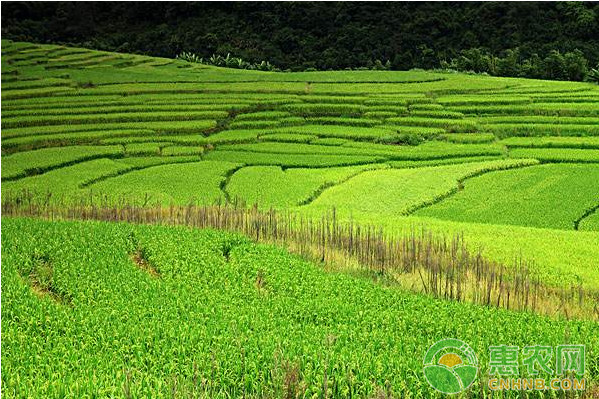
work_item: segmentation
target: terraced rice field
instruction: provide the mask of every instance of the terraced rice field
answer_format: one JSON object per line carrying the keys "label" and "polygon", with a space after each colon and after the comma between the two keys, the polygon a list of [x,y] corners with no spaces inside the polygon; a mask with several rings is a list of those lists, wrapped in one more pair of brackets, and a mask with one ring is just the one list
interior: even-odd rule
{"label": "terraced rice field", "polygon": [[[421,210],[416,214],[434,216],[455,220],[503,224],[510,224],[565,229],[577,228],[574,223],[579,222],[577,218],[581,216],[581,209],[590,209],[596,206],[597,195],[596,186],[599,181],[599,167],[595,165],[546,164],[483,175],[469,180],[466,184],[467,188],[452,197]],[[519,204],[518,208],[513,206],[515,200]]]}
{"label": "terraced rice field", "polygon": [[[424,228],[433,235],[462,234],[470,249],[511,268],[515,259],[526,259],[536,280],[556,289],[578,285],[592,294],[599,291],[599,85],[415,71],[396,72],[360,71],[282,73],[224,69],[182,61],[58,46],[2,41],[2,199],[25,195],[67,206],[98,197],[106,204],[151,204],[169,208],[232,202],[267,212],[272,208],[315,220],[334,209],[339,221],[378,226],[391,236]],[[382,392],[427,397],[435,394],[417,374],[421,352],[442,336],[459,336],[484,354],[490,344],[556,344],[568,339],[588,345],[589,377],[599,378],[597,322],[564,320],[430,298],[426,295],[385,288],[368,277],[326,272],[281,250],[257,244],[232,233],[83,222],[56,223],[6,218],[3,237],[2,382],[6,397],[144,396],[174,392],[185,395],[279,397],[292,376],[305,396],[362,397]],[[133,266],[130,257],[139,241],[155,269],[149,273]],[[483,396],[484,381],[478,381],[472,394]]]}

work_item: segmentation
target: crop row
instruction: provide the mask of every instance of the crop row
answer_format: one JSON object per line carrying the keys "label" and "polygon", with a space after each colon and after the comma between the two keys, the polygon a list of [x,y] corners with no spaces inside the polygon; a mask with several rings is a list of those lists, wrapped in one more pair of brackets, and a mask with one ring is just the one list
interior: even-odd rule
{"label": "crop row", "polygon": [[216,121],[206,120],[194,120],[188,121],[184,120],[182,121],[157,121],[135,122],[108,123],[98,124],[61,125],[35,126],[19,128],[4,129],[3,134],[4,139],[28,136],[35,136],[90,131],[98,131],[103,130],[108,133],[114,130],[139,129],[144,130],[151,130],[158,134],[167,133],[201,133],[216,126]]}
{"label": "crop row", "polygon": [[372,165],[366,165],[313,169],[315,168],[293,168],[284,170],[278,166],[255,166],[245,167],[239,170],[232,175],[226,187],[227,192],[231,198],[239,199],[248,204],[256,204],[265,210],[273,207],[281,209],[306,204],[316,197],[319,192],[330,186],[340,183],[364,171],[388,167],[384,164],[376,164]]}
{"label": "crop row", "polygon": [[[204,150],[202,146],[184,145],[175,145],[171,142],[143,142],[141,143],[131,143],[125,144],[124,154],[128,156],[133,156],[148,155],[172,157],[186,156],[201,155]],[[197,157],[196,161],[199,161]]]}
{"label": "crop row", "polygon": [[234,95],[227,93],[189,93],[171,94],[165,93],[163,94],[141,94],[126,96],[115,94],[87,96],[64,96],[58,95],[50,97],[42,97],[11,100],[2,105],[9,110],[43,108],[66,108],[74,106],[81,107],[99,107],[121,105],[157,105],[176,104],[180,105],[201,104],[244,104],[255,103],[271,105],[299,102],[298,96],[255,93],[238,93]]}
{"label": "crop row", "polygon": [[518,123],[527,124],[540,124],[563,125],[599,125],[599,117],[596,116],[592,117],[578,117],[558,116],[560,117],[552,116],[540,116],[536,115],[530,116],[486,116],[477,118],[478,121],[483,124],[514,124]]}
{"label": "crop row", "polygon": [[250,103],[204,104],[148,104],[144,105],[132,103],[133,104],[124,104],[118,103],[105,105],[99,107],[95,106],[81,107],[81,109],[79,104],[68,107],[52,108],[49,107],[29,109],[3,110],[3,118],[9,120],[16,117],[21,118],[25,117],[32,118],[34,117],[42,119],[47,116],[61,116],[64,118],[76,118],[99,114],[106,115],[132,113],[141,114],[145,113],[184,112],[199,112],[238,111],[250,108]]}
{"label": "crop row", "polygon": [[496,155],[483,155],[479,156],[471,156],[444,158],[423,159],[413,160],[406,160],[390,161],[386,163],[393,168],[399,169],[412,168],[421,168],[433,166],[451,165],[458,164],[468,163],[483,162],[502,159],[504,156]]}
{"label": "crop row", "polygon": [[439,118],[411,117],[403,117],[401,118],[388,118],[385,123],[403,126],[417,126],[438,128],[442,128],[449,132],[476,132],[478,128],[477,122],[474,120],[461,119]]}
{"label": "crop row", "polygon": [[254,152],[232,149],[219,149],[206,153],[203,158],[207,160],[221,161],[230,162],[247,165],[278,165],[286,168],[295,167],[322,168],[337,166],[356,165],[382,162],[386,158],[378,156],[368,155],[321,154],[285,153],[261,152]]}
{"label": "crop row", "polygon": [[[336,95],[383,93],[394,94],[417,94],[428,91],[440,93],[463,93],[482,87],[497,86],[496,82],[483,80],[475,82],[469,82],[469,88],[462,87],[463,83],[457,76],[455,80],[447,81],[439,81],[422,83],[418,87],[399,83],[390,83],[383,85],[375,83],[352,83],[344,84],[314,83],[308,88],[304,82],[279,82],[273,87],[272,82],[265,82],[261,81],[249,82],[240,81],[236,82],[202,81],[194,83],[181,82],[177,83],[156,82],[152,83],[119,83],[79,89],[68,95],[86,96],[107,95],[171,94],[198,93],[257,93],[305,94],[312,93]],[[391,98],[387,99],[381,98],[373,101],[372,99],[371,104],[393,105],[398,103]],[[33,93],[21,93],[21,98],[36,97]],[[425,99],[425,102],[431,102],[431,99]],[[336,104],[340,105],[352,105],[350,104]],[[367,100],[366,105],[370,105]]]}
{"label": "crop row", "polygon": [[105,145],[120,144],[124,145],[138,143],[175,143],[179,145],[194,145],[198,146],[201,144],[206,144],[205,136],[201,135],[193,134],[178,135],[161,135],[127,136],[107,138],[99,140],[99,144]]}
{"label": "crop row", "polygon": [[341,117],[310,117],[306,118],[307,122],[314,125],[341,125],[361,127],[372,127],[380,125],[381,121],[376,119],[361,118]]}
{"label": "crop row", "polygon": [[374,215],[407,215],[423,207],[434,203],[450,195],[458,190],[459,182],[467,178],[492,171],[515,168],[538,163],[533,160],[495,160],[485,162],[465,163],[453,165],[418,168],[396,169],[387,169],[364,172],[326,191],[309,205],[308,209],[315,214],[335,208],[340,217],[348,217],[352,215],[362,218],[367,218]]}
{"label": "crop row", "polygon": [[26,99],[42,97],[48,97],[56,95],[67,95],[75,92],[75,88],[71,87],[63,86],[56,86],[54,87],[47,87],[27,89],[17,90],[10,90],[2,93],[1,98],[3,102],[9,100],[22,99]]}
{"label": "crop row", "polygon": [[[464,190],[441,202],[418,212],[417,215],[467,222],[520,225],[570,230],[574,229],[574,221],[583,214],[585,210],[599,203],[599,165],[548,164],[484,175],[467,181]],[[518,156],[536,157],[534,152],[526,151]],[[594,155],[599,158],[599,151]]]}
{"label": "crop row", "polygon": [[393,141],[396,136],[396,132],[390,129],[352,126],[326,125],[316,125],[309,125],[297,126],[279,129],[275,132],[280,133],[307,134],[322,137],[330,137],[351,139],[358,140],[366,140]]}
{"label": "crop row", "polygon": [[587,102],[566,104],[559,102],[553,103],[536,103],[524,105],[464,105],[447,107],[449,109],[467,114],[484,115],[529,115],[571,117],[577,117],[586,116],[593,117],[599,114],[599,102],[591,103]]}
{"label": "crop row", "polygon": [[540,124],[528,123],[502,123],[500,124],[489,124],[481,125],[480,131],[492,133],[496,136],[501,138],[513,136],[595,136],[599,135],[599,125],[591,125],[577,124],[573,125],[565,124],[556,124],[544,123]]}
{"label": "crop row", "polygon": [[307,121],[301,117],[286,117],[278,119],[270,120],[234,120],[227,125],[233,129],[272,129],[280,127],[288,126],[301,125]]}
{"label": "crop row", "polygon": [[100,141],[107,138],[142,137],[152,139],[159,139],[161,136],[155,136],[154,131],[150,130],[134,129],[124,129],[120,130],[77,131],[69,133],[65,133],[25,136],[3,139],[2,144],[4,150],[21,149],[27,149],[73,145]]}
{"label": "crop row", "polygon": [[599,137],[595,136],[587,137],[564,137],[556,136],[554,137],[512,137],[501,140],[501,144],[511,147],[540,148],[569,148],[592,149],[599,149]]}
{"label": "crop row", "polygon": [[288,142],[303,143],[307,143],[312,142],[318,138],[317,136],[304,134],[282,133],[274,133],[270,134],[260,135],[259,138],[262,141]]}
{"label": "crop row", "polygon": [[240,121],[242,120],[246,121],[261,120],[278,120],[278,119],[290,117],[291,115],[290,113],[282,111],[261,111],[259,112],[247,113],[243,113],[236,116],[236,120]]}
{"label": "crop row", "polygon": [[27,175],[38,174],[51,169],[95,158],[123,156],[123,146],[69,146],[71,147],[51,148],[45,148],[32,151],[22,152],[2,157],[2,179],[21,177]]}
{"label": "crop row", "polygon": [[154,122],[177,121],[207,120],[222,119],[228,116],[227,111],[195,111],[191,112],[144,112],[140,113],[136,112],[86,115],[62,115],[40,116],[24,116],[2,119],[2,128],[6,129],[38,126],[61,125],[98,124],[128,123],[126,122]]}
{"label": "crop row", "polygon": [[589,93],[593,90],[593,87],[583,83],[563,81],[540,81],[522,80],[520,85],[510,85],[500,89],[493,89],[485,90],[485,93],[491,95],[518,95],[522,94],[538,97],[560,95],[565,97],[572,96],[585,95]]}
{"label": "crop row", "polygon": [[415,117],[439,118],[462,119],[465,115],[462,113],[449,110],[438,110],[432,109],[434,110],[410,110],[409,115]]}
{"label": "crop row", "polygon": [[558,148],[513,148],[509,153],[512,158],[532,158],[537,159],[543,162],[584,163],[599,163],[599,149]]}
{"label": "crop row", "polygon": [[252,153],[298,154],[355,155],[384,157],[388,159],[424,159],[447,158],[462,156],[501,155],[503,151],[501,146],[490,144],[481,144],[463,145],[432,141],[416,146],[392,146],[381,144],[349,142],[338,146],[330,145],[299,144],[269,142],[244,144],[222,145],[217,148],[224,150],[239,151],[246,151]]}
{"label": "crop row", "polygon": [[363,109],[361,105],[343,104],[330,104],[320,103],[316,104],[306,103],[302,103],[298,104],[292,104],[283,106],[282,109],[295,114],[307,116],[306,115],[318,116],[337,115],[356,116],[361,114]]}
{"label": "crop row", "polygon": [[[6,219],[2,236],[4,305],[3,344],[18,351],[3,351],[3,391],[9,397],[25,391],[32,397],[95,396],[123,396],[123,390],[133,397],[197,394],[208,397],[282,397],[292,391],[306,397],[370,397],[383,391],[413,397],[431,397],[436,394],[416,370],[422,369],[422,356],[434,341],[455,334],[455,325],[461,325],[460,338],[471,345],[479,355],[481,370],[488,370],[487,346],[497,344],[498,337],[522,347],[541,339],[546,345],[585,342],[591,354],[596,350],[597,323],[561,320],[549,322],[543,317],[444,301],[381,286],[369,280],[340,273],[325,273],[317,266],[272,246],[256,245],[240,235],[215,230],[133,225],[122,223],[49,222],[30,219]],[[40,277],[41,289],[37,295],[33,290],[30,276]],[[591,360],[589,379],[596,378],[596,362]],[[134,260],[147,262],[157,274],[139,266]],[[478,380],[472,389],[476,392],[486,389]],[[62,305],[53,300],[53,293],[68,302]],[[65,332],[61,334],[41,334],[40,330]]]}
{"label": "crop row", "polygon": [[436,99],[439,104],[446,106],[471,106],[482,105],[486,106],[501,105],[509,105],[509,106],[521,104],[527,104],[531,102],[531,98],[527,96],[507,95],[475,95],[477,96],[469,95],[455,95],[451,96],[443,96]]}
{"label": "crop row", "polygon": [[3,79],[2,90],[5,91],[19,90],[30,89],[44,88],[51,87],[70,86],[74,83],[69,79],[57,78],[41,78],[43,79],[27,80],[21,80],[6,82]]}
{"label": "crop row", "polygon": [[438,139],[443,140],[454,143],[472,144],[481,143],[487,143],[495,141],[495,136],[490,133],[449,133],[447,134],[442,134],[437,137]]}

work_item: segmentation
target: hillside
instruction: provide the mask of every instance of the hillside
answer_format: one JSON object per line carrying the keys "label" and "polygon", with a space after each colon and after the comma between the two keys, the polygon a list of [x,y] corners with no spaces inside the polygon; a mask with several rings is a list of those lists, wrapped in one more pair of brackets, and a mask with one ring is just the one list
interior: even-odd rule
{"label": "hillside", "polygon": [[314,67],[320,70],[389,66],[394,70],[407,70],[413,68],[435,69],[449,63],[460,70],[484,72],[499,76],[580,80],[588,69],[596,67],[599,60],[599,7],[596,2],[413,2],[308,2],[304,3],[240,2],[136,2],[132,4],[117,2],[66,2],[48,3],[15,1],[2,4],[2,37],[8,39],[49,43],[68,43],[100,50],[128,52],[172,58],[184,51],[208,58],[214,54],[235,56],[254,63],[265,60],[282,69],[303,70]]}
{"label": "hillside", "polygon": [[[435,394],[420,376],[421,354],[439,338],[454,336],[476,348],[482,366],[488,366],[488,345],[584,343],[588,347],[588,381],[598,377],[599,235],[599,86],[591,84],[414,71],[267,72],[219,68],[180,60],[2,40],[2,193],[4,230],[2,236],[2,371],[3,393],[10,397],[121,396],[172,396],[267,397],[294,397],[297,392],[326,397],[400,395],[429,397]],[[204,227],[220,227],[231,214],[242,228],[226,231],[90,221],[46,221],[15,216],[140,222],[148,213],[155,224],[182,224],[195,228],[193,216],[210,221]],[[413,249],[427,266],[420,270],[412,262],[388,271],[388,253],[404,255]],[[298,226],[311,233],[309,243],[291,240],[281,248],[270,245]],[[486,374],[474,384],[473,396],[485,396]],[[465,287],[461,276],[482,287],[454,294],[453,287]],[[487,282],[497,301],[479,297]],[[367,248],[352,253],[355,242],[366,242]],[[272,220],[290,221],[280,229]],[[527,302],[533,290],[535,304]]]}
{"label": "hillside", "polygon": [[[599,170],[599,87],[587,84],[420,72],[321,72],[283,73],[231,70],[173,60],[61,47],[3,42],[2,71],[2,164],[3,194],[26,189],[74,198],[91,191],[116,197],[184,204],[192,200],[202,203],[231,199],[318,214],[335,206],[342,215],[400,230],[424,224],[431,230],[463,232],[470,245],[484,247],[487,254],[500,261],[511,262],[517,255],[533,261],[552,282],[572,281],[579,275],[585,285],[597,285],[598,234],[593,211],[599,204],[597,181]],[[480,194],[486,179],[493,184],[495,203]],[[523,160],[519,163],[496,164],[500,159]],[[494,168],[512,170],[490,173]],[[547,209],[561,210],[548,216]]]}

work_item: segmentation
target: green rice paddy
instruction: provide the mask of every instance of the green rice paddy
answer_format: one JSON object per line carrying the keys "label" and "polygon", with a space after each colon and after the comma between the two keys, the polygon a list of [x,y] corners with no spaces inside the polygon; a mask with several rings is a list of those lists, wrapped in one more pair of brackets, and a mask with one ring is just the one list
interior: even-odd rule
{"label": "green rice paddy", "polygon": [[[265,72],[219,68],[176,60],[2,40],[2,196],[37,195],[68,205],[96,195],[111,203],[159,204],[168,207],[235,203],[265,211],[272,208],[314,221],[334,210],[339,222],[378,226],[388,234],[405,235],[421,229],[440,236],[462,235],[470,249],[510,268],[518,258],[530,262],[533,278],[554,289],[575,286],[597,294],[599,283],[599,86],[588,83],[560,82],[419,71]],[[599,379],[599,328],[596,321],[574,320],[449,301],[385,285],[387,280],[357,273],[331,272],[275,247],[254,243],[247,237],[220,231],[93,222],[56,222],[5,217],[2,238],[2,384],[5,397],[273,397],[425,397],[438,396],[423,379],[421,356],[432,343],[444,337],[458,337],[474,347],[484,368],[488,365],[488,346],[496,344],[531,345],[571,342],[587,344],[587,379]],[[471,390],[471,397],[488,397],[483,376]],[[135,255],[152,268],[136,267]]]}

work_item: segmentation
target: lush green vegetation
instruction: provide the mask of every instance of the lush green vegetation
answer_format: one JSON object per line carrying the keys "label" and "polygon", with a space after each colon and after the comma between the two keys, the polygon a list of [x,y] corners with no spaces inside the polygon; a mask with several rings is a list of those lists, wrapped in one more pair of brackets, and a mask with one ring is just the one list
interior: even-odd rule
{"label": "lush green vegetation", "polygon": [[[66,47],[2,41],[2,196],[36,215],[31,199],[38,194],[44,207],[92,203],[79,213],[91,219],[100,208],[134,213],[147,206],[156,206],[155,223],[198,205],[233,203],[250,213],[289,212],[306,229],[334,211],[335,222],[372,227],[373,236],[407,237],[424,228],[433,237],[463,237],[471,261],[480,253],[509,284],[516,281],[521,258],[533,283],[544,287],[556,298],[567,290],[570,301],[581,289],[591,315],[599,284],[598,166],[599,162],[599,87],[593,84],[418,71],[273,72],[219,68],[195,62]],[[486,347],[499,335],[509,344],[584,340],[591,350],[590,376],[597,377],[597,323],[560,321],[561,303],[543,303],[550,318],[436,300],[406,291],[421,292],[422,275],[404,270],[393,273],[361,269],[354,258],[347,264],[330,264],[324,255],[313,257],[327,267],[360,275],[332,274],[276,249],[250,243],[248,238],[222,232],[95,223],[56,223],[6,218],[3,237],[3,393],[8,396],[159,396],[176,390],[182,397],[194,389],[208,396],[279,396],[291,386],[311,396],[362,397],[383,392],[428,397],[433,394],[415,370],[421,351],[445,335],[457,336],[475,346],[485,365]],[[330,231],[318,230],[323,246],[330,242]],[[484,396],[481,379],[472,395]]]}
{"label": "lush green vegetation", "polygon": [[[488,368],[488,346],[502,342],[524,346],[536,341],[549,346],[569,342],[585,342],[588,352],[588,379],[597,377],[598,324],[594,322],[566,321],[441,300],[383,287],[365,278],[329,272],[275,247],[254,244],[238,235],[208,230],[139,226],[112,223],[46,222],[23,219],[4,219],[2,241],[3,273],[2,373],[3,393],[6,397],[125,396],[186,395],[272,397],[282,397],[290,392],[308,396],[365,397],[379,392],[428,398],[435,393],[421,377],[421,356],[438,337],[455,336],[469,343],[477,351],[484,374]],[[478,380],[472,392],[483,390],[484,381]]]}
{"label": "lush green vegetation", "polygon": [[461,181],[471,176],[497,170],[519,167],[536,163],[529,160],[502,160],[494,161],[467,163],[456,165],[401,169],[378,170],[365,172],[326,191],[312,202],[308,207],[311,212],[321,213],[335,207],[341,216],[355,216],[363,219],[369,215],[403,215],[410,214],[415,210],[436,202],[456,191]]}
{"label": "lush green vegetation", "polygon": [[259,166],[242,168],[232,176],[227,187],[227,191],[232,198],[237,198],[249,204],[260,204],[261,206],[283,208],[306,204],[316,197],[328,187],[338,184],[366,170],[377,169],[388,167],[384,164],[369,164],[356,166],[335,168],[325,168],[327,170],[294,168],[283,170],[279,167],[271,166]]}
{"label": "lush green vegetation", "polygon": [[[3,93],[9,96],[3,101],[3,164],[6,190],[31,189],[74,194],[108,188],[178,203],[185,203],[192,199],[173,195],[161,173],[153,174],[154,169],[140,170],[135,157],[155,157],[148,165],[168,164],[175,176],[182,160],[204,160],[236,164],[242,167],[230,181],[226,176],[219,196],[206,186],[208,195],[203,195],[200,188],[185,188],[190,197],[206,200],[226,197],[231,182],[235,183],[234,195],[251,203],[262,198],[266,204],[299,204],[313,192],[325,195],[337,179],[329,180],[327,168],[344,166],[409,168],[474,162],[505,157],[537,159],[547,162],[596,162],[594,140],[598,89],[592,85],[417,72],[343,72],[278,74],[213,68],[181,61],[117,54],[118,62],[103,60],[114,54],[57,46],[43,46],[3,42]],[[237,187],[238,177],[255,170],[272,171],[278,168],[285,175],[296,173],[288,168],[317,168],[308,172],[314,181],[303,195],[258,197],[255,186],[246,192]],[[129,190],[110,180],[142,179],[145,183]],[[65,66],[74,59],[90,61],[89,65],[74,68]],[[478,233],[471,240],[487,248],[492,245]],[[215,118],[215,120],[176,120],[184,115]],[[521,252],[515,242],[504,250],[512,254]],[[398,203],[402,203],[403,188],[398,187]],[[455,186],[456,179],[450,173],[445,178]],[[535,258],[539,256],[532,248],[525,255]],[[552,259],[547,267],[563,262]],[[97,157],[103,168],[95,169]],[[79,148],[94,149],[81,154]],[[244,166],[265,166],[254,170]],[[45,155],[59,154],[56,159]],[[498,142],[494,140],[514,135]],[[525,147],[540,147],[538,151]]]}
{"label": "lush green vegetation", "polygon": [[123,152],[123,148],[119,146],[73,146],[64,148],[46,148],[33,151],[21,152],[7,156],[2,159],[2,179],[13,179],[30,175],[40,174],[49,170],[95,158],[104,158],[120,156]]}
{"label": "lush green vegetation", "polygon": [[502,140],[501,143],[509,147],[540,148],[571,148],[594,149],[599,149],[599,137],[594,136],[590,137],[565,137],[557,136],[555,137],[513,137]]}
{"label": "lush green vegetation", "polygon": [[435,217],[453,220],[500,224],[509,224],[568,229],[573,228],[574,222],[590,208],[599,203],[599,166],[590,166],[567,164],[548,164],[498,172],[473,178],[464,182],[464,188],[453,196],[430,207],[417,211],[418,215]]}
{"label": "lush green vegetation", "polygon": [[190,163],[178,163],[154,166],[106,179],[89,186],[93,191],[110,194],[119,197],[139,198],[141,192],[148,196],[151,201],[160,200],[166,203],[172,202],[185,203],[191,201],[205,203],[212,203],[224,199],[220,187],[227,173],[241,165],[229,162],[207,161]]}
{"label": "lush green vegetation", "polygon": [[595,163],[599,162],[599,150],[595,149],[588,150],[564,148],[517,148],[510,151],[510,156],[517,158],[535,158],[545,162],[571,162],[584,163],[586,162]]}
{"label": "lush green vegetation", "polygon": [[[111,4],[7,4],[3,11],[3,36],[7,38],[82,45],[103,50],[140,53],[173,58],[177,55],[192,62],[202,61],[212,65],[236,68],[308,70],[319,69],[323,70],[353,68],[372,69],[375,74],[388,69],[396,70],[446,68],[503,76],[578,80],[599,75],[593,71],[599,61],[599,41],[594,33],[599,31],[599,7],[593,2],[524,3],[396,4],[373,4],[357,2],[345,4],[210,4],[156,4],[151,6]],[[64,50],[55,48],[55,52],[79,67],[91,62],[79,53],[65,55]],[[110,54],[100,53],[97,57],[107,63],[123,63]],[[28,61],[24,56],[20,62],[43,62],[43,56]],[[142,59],[128,62],[148,62]]]}
{"label": "lush green vegetation", "polygon": [[585,218],[581,220],[581,222],[579,226],[580,230],[584,230],[595,231],[599,230],[599,214],[596,210],[595,212],[591,214]]}
{"label": "lush green vegetation", "polygon": [[72,195],[85,185],[108,176],[115,176],[125,172],[132,168],[128,165],[114,160],[103,158],[75,164],[70,166],[54,169],[42,174],[26,177],[13,181],[8,181],[3,183],[2,192],[18,192],[24,190],[29,190],[39,192],[57,194]]}

